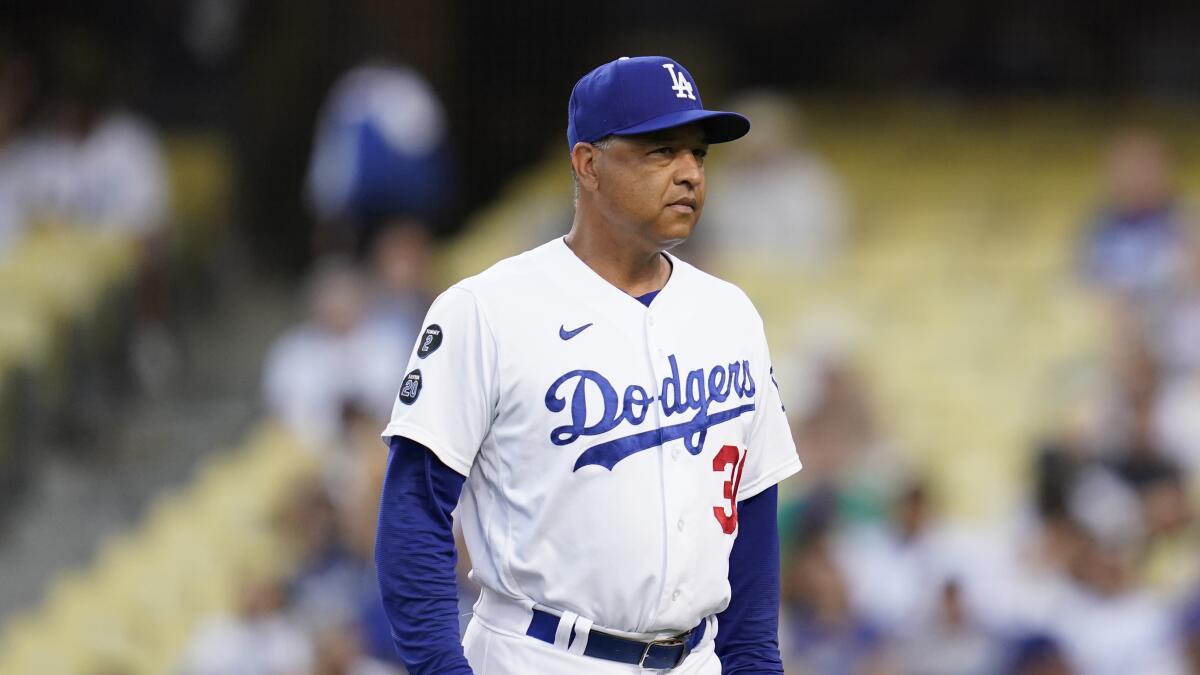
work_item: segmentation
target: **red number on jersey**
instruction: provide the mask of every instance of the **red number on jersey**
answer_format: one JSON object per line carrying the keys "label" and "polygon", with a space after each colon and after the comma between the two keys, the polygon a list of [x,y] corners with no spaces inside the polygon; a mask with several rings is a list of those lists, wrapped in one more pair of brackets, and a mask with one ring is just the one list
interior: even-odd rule
{"label": "red number on jersey", "polygon": [[725,534],[733,534],[737,527],[737,494],[740,484],[744,465],[748,452],[742,452],[734,445],[724,445],[716,454],[713,461],[713,471],[718,472],[724,472],[726,468],[732,465],[731,477],[723,483],[723,495],[728,501],[728,512],[724,506],[713,506],[713,513]]}

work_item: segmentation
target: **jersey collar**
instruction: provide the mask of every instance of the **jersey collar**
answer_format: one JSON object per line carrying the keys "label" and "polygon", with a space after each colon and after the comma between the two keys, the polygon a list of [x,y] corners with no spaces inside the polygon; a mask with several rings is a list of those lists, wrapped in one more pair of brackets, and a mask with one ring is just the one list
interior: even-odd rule
{"label": "jersey collar", "polygon": [[650,307],[645,306],[638,299],[607,281],[579,258],[567,245],[564,236],[557,238],[557,245],[565,267],[583,284],[602,297],[611,297],[623,306],[644,312],[649,311],[655,306],[661,306],[664,301],[664,297],[669,298],[674,296],[673,289],[681,283],[678,279],[683,271],[684,263],[676,257],[666,252],[662,253],[671,265],[671,273]]}

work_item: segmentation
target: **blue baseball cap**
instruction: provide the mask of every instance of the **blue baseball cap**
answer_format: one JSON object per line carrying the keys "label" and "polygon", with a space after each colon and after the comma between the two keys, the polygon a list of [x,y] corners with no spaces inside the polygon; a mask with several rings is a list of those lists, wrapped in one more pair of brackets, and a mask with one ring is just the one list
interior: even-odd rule
{"label": "blue baseball cap", "polygon": [[694,78],[682,65],[670,58],[659,56],[639,57],[623,57],[600,66],[581,78],[574,86],[569,102],[567,136],[570,149],[580,142],[594,142],[610,135],[631,135],[651,132],[697,122],[702,125],[708,143],[728,142],[744,136],[751,128],[747,117],[731,112],[704,110]]}

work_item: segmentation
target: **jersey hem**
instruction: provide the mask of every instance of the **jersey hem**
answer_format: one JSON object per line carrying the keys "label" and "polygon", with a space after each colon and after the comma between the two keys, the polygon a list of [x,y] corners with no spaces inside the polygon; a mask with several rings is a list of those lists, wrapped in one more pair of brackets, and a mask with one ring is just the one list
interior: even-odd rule
{"label": "jersey hem", "polygon": [[748,486],[743,485],[738,492],[738,501],[740,502],[753,497],[770,487],[793,475],[801,470],[802,465],[798,457],[794,455],[787,462],[768,472],[763,477]]}
{"label": "jersey hem", "polygon": [[391,423],[385,429],[381,435],[385,440],[393,436],[403,436],[426,447],[446,465],[464,477],[469,477],[471,464],[466,462],[461,458],[450,453],[436,437],[425,430],[408,423]]}

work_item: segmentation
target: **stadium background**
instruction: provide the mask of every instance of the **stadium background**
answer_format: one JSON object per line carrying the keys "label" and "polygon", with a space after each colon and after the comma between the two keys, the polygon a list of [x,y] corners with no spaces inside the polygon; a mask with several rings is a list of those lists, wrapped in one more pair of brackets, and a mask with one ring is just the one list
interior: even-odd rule
{"label": "stadium background", "polygon": [[425,302],[448,283],[564,230],[571,217],[563,115],[571,84],[592,66],[623,54],[670,53],[697,74],[707,104],[748,111],[756,126],[750,138],[712,153],[710,202],[698,236],[680,255],[743,286],[766,316],[777,372],[807,470],[783,488],[784,594],[782,641],[790,673],[1200,673],[1200,552],[1195,510],[1200,439],[1200,255],[1191,205],[1200,179],[1200,6],[1187,3],[864,3],[522,3],[236,0],[92,2],[5,0],[0,18],[0,673],[391,673],[368,566],[383,448],[376,437]]}

